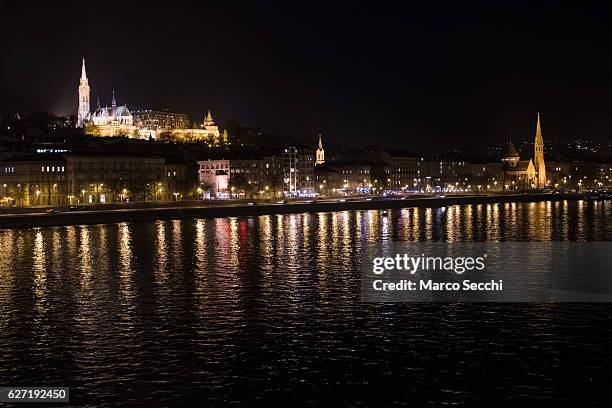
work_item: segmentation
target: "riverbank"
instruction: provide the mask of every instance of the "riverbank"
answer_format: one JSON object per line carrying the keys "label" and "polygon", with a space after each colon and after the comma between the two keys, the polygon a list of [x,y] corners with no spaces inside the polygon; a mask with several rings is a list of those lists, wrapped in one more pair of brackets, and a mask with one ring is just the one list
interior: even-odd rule
{"label": "riverbank", "polygon": [[325,199],[309,201],[291,201],[282,203],[260,202],[233,202],[227,203],[220,201],[211,202],[167,203],[150,203],[143,207],[129,204],[113,204],[82,208],[77,211],[37,212],[35,208],[23,213],[0,214],[0,228],[20,228],[43,227],[69,225],[110,223],[132,221],[141,221],[195,218],[209,218],[239,216],[251,216],[313,212],[328,212],[332,211],[386,209],[417,207],[438,207],[454,205],[523,202],[558,201],[583,199],[584,195],[574,194],[517,194],[432,197],[418,196],[405,198],[384,198],[380,197],[351,199]]}

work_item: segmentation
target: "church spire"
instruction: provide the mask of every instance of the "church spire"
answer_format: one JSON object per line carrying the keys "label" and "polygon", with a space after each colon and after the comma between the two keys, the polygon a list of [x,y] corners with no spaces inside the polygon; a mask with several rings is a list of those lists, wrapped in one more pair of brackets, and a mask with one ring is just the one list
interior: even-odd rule
{"label": "church spire", "polygon": [[79,79],[78,96],[77,126],[81,127],[85,126],[87,120],[90,112],[90,88],[88,82],[87,76],[86,75],[85,60],[83,57],[82,62],[81,78]]}
{"label": "church spire", "polygon": [[319,141],[318,148],[316,151],[316,158],[315,165],[319,165],[324,164],[325,160],[324,149],[323,150],[322,139],[322,135],[323,134],[319,133]]}
{"label": "church spire", "polygon": [[543,144],[543,140],[542,135],[540,121],[540,113],[538,112],[537,122],[536,133],[535,143],[538,144]]}
{"label": "church spire", "polygon": [[546,173],[544,157],[544,146],[541,128],[540,119],[540,114],[538,111],[538,117],[537,122],[535,139],[534,144],[534,166],[537,174],[536,179],[537,184],[536,187],[541,189],[546,187]]}
{"label": "church spire", "polygon": [[83,57],[82,61],[82,65],[81,80],[87,80],[86,69],[85,64],[85,60]]}
{"label": "church spire", "polygon": [[112,92],[112,107],[116,107],[116,102],[114,89]]}

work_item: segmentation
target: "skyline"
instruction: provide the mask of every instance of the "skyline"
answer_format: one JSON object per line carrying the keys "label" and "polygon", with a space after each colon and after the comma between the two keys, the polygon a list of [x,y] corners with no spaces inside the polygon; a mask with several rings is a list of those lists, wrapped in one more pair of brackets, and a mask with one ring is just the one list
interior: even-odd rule
{"label": "skyline", "polygon": [[[477,149],[485,144],[529,140],[536,130],[535,112],[541,112],[548,141],[580,138],[606,142],[612,133],[610,121],[609,51],[602,37],[607,10],[578,10],[542,5],[536,8],[491,6],[456,10],[438,18],[430,9],[376,9],[363,6],[310,6],[289,14],[281,5],[223,11],[185,4],[166,13],[160,5],[128,5],[125,12],[151,24],[152,29],[145,33],[139,24],[132,25],[86,11],[87,27],[80,27],[75,6],[38,4],[26,20],[23,4],[2,4],[2,13],[14,17],[0,30],[8,49],[2,64],[1,110],[12,108],[23,112],[46,111],[64,115],[76,112],[76,85],[82,57],[87,60],[89,76],[96,78],[91,100],[108,101],[114,88],[118,101],[131,109],[170,108],[200,120],[210,107],[222,125],[230,117],[244,126],[255,126],[281,137],[311,138],[322,132],[328,140],[347,145],[378,144],[385,147],[401,146],[420,151],[431,150],[430,141],[453,148]],[[574,30],[563,31],[570,16]],[[123,42],[98,40],[110,36]]]}

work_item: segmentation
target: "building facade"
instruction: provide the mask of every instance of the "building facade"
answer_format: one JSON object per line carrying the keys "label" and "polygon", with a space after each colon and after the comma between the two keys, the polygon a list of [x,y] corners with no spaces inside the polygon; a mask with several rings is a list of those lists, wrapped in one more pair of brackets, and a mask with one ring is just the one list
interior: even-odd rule
{"label": "building facade", "polygon": [[315,192],[315,174],[314,170],[315,166],[315,156],[313,150],[309,148],[288,147],[282,156],[283,170],[284,192],[286,196],[312,196]]}
{"label": "building facade", "polygon": [[10,158],[0,163],[0,179],[1,195],[5,205],[18,206],[51,205],[60,205],[67,202],[67,163],[61,155],[26,155]]}
{"label": "building facade", "polygon": [[327,162],[325,164],[316,166],[315,171],[315,180],[316,190],[320,195],[329,196],[347,196],[361,194],[367,194],[375,191],[374,182],[372,178],[372,165],[368,163]]}
{"label": "building facade", "polygon": [[133,111],[134,123],[139,129],[148,129],[153,131],[157,131],[169,129],[182,129],[189,128],[190,122],[188,115],[183,113],[172,112],[164,110],[138,110],[140,111]]}
{"label": "building facade", "polygon": [[190,129],[190,120],[186,114],[164,111],[143,110],[133,114],[126,105],[117,105],[114,90],[110,107],[106,105],[102,106],[98,100],[96,107],[93,111],[90,104],[90,87],[88,81],[84,59],[83,58],[81,76],[78,89],[78,95],[77,126],[85,128],[85,133],[97,136],[124,136],[135,138],[188,142],[196,142],[203,141],[210,145],[220,145],[228,142],[227,132],[222,136],[218,127],[215,123],[209,110],[200,127]]}
{"label": "building facade", "polygon": [[167,163],[163,157],[143,156],[90,155],[65,154],[61,155],[37,154],[15,157],[0,162],[0,182],[2,197],[7,197],[4,201],[16,206],[88,204],[101,204],[113,202],[140,201],[163,201],[184,199],[191,191],[191,186],[187,184],[186,165],[179,163]]}
{"label": "building facade", "polygon": [[198,161],[199,169],[199,182],[204,191],[208,191],[208,197],[226,198],[229,197],[230,160],[207,160],[205,161]]}
{"label": "building facade", "polygon": [[77,116],[77,126],[81,127],[85,127],[87,132],[99,136],[117,136],[124,135],[132,137],[139,137],[138,128],[134,126],[133,117],[126,105],[117,106],[114,91],[112,96],[111,107],[105,106],[101,107],[99,99],[95,110],[91,111],[90,100],[90,88],[86,72],[85,61],[83,58],[81,77],[79,83],[78,92],[79,100]]}
{"label": "building facade", "polygon": [[533,159],[522,160],[516,149],[511,141],[508,142],[501,160],[504,165],[505,173],[504,187],[508,190],[514,190],[535,188],[542,189],[547,187],[546,166],[544,158],[544,146],[540,122],[540,114],[538,113],[535,138],[534,141],[534,152]]}

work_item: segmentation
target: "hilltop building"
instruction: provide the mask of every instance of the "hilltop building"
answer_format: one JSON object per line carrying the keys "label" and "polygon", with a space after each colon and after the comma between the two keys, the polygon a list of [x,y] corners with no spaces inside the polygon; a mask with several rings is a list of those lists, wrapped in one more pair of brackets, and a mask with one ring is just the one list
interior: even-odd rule
{"label": "hilltop building", "polygon": [[117,105],[114,90],[111,105],[101,106],[99,100],[95,110],[91,111],[90,102],[90,88],[86,72],[85,59],[82,59],[82,65],[81,76],[78,89],[79,101],[77,115],[77,126],[86,128],[87,133],[98,136],[126,136],[134,138],[141,138],[158,140],[163,139],[187,142],[204,141],[210,145],[227,143],[228,135],[221,136],[219,128],[214,121],[210,109],[201,126],[196,128],[189,128],[190,121],[186,114],[162,111],[145,110],[137,111],[134,116],[126,105]]}
{"label": "hilltop building", "polygon": [[96,132],[101,136],[116,136],[123,135],[138,136],[138,129],[133,123],[133,116],[126,105],[117,106],[114,91],[112,96],[111,107],[101,107],[99,99],[95,110],[91,112],[90,103],[90,89],[86,73],[85,60],[83,58],[81,76],[78,90],[79,98],[79,105],[77,117],[77,125],[81,127],[85,127],[90,124],[96,126]]}
{"label": "hilltop building", "polygon": [[218,126],[215,123],[212,117],[210,109],[209,109],[206,117],[201,127],[203,130],[204,128],[205,136],[214,139],[218,139],[220,135]]}
{"label": "hilltop building", "polygon": [[90,123],[96,126],[100,136],[114,136],[127,135],[135,137],[139,136],[139,130],[134,124],[132,114],[126,105],[117,106],[114,91],[113,92],[111,106],[101,107],[99,101],[95,110],[90,112],[88,118]]}
{"label": "hilltop building", "polygon": [[212,117],[211,112],[209,108],[207,115],[199,128],[186,128],[172,129],[169,133],[169,137],[174,140],[186,142],[203,141],[210,145],[221,144],[227,142],[225,133],[223,138],[220,137],[220,132]]}
{"label": "hilltop building", "polygon": [[140,128],[144,128],[156,131],[160,129],[180,129],[189,128],[190,122],[188,115],[183,113],[173,112],[166,110],[149,110],[141,110],[133,112],[134,120],[134,124]]}

